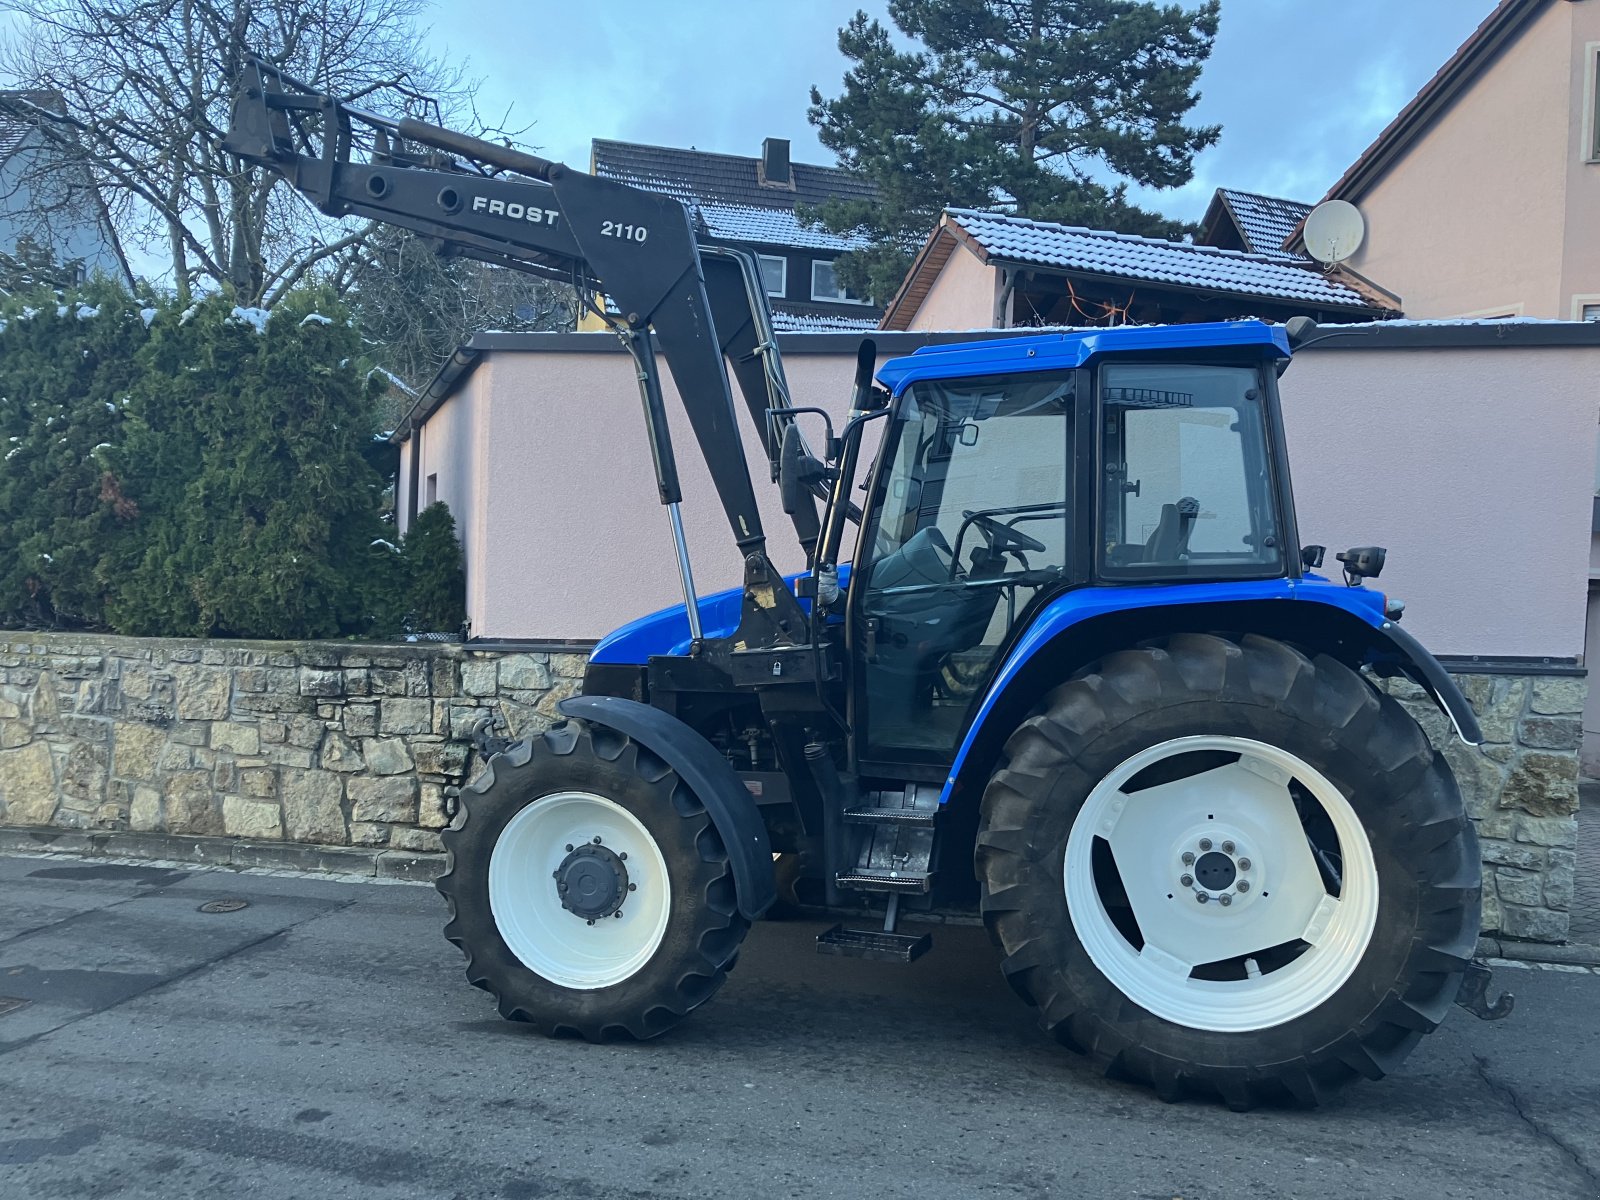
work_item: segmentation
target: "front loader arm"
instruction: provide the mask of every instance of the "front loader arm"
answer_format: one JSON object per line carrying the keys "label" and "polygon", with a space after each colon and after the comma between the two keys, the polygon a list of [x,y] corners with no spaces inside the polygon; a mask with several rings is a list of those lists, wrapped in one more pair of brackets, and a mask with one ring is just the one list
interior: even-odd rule
{"label": "front loader arm", "polygon": [[[756,268],[745,254],[716,250],[704,263],[687,208],[676,198],[578,172],[547,160],[410,119],[395,121],[360,110],[288,78],[265,62],[251,61],[237,87],[231,127],[224,148],[248,161],[270,167],[330,216],[353,215],[407,228],[441,243],[446,250],[557,279],[609,296],[621,316],[615,326],[632,353],[639,373],[660,499],[674,514],[681,494],[654,361],[654,344],[666,359],[746,567],[747,577],[774,578],[722,356],[730,355],[759,429],[767,407],[787,404],[762,290],[746,285]],[[771,636],[784,641],[783,627],[804,628],[801,610],[781,587]],[[421,143],[446,153],[416,154],[407,144]],[[776,453],[773,433],[763,430],[769,456]],[[686,589],[691,585],[680,547]],[[707,293],[708,268],[716,301]]]}

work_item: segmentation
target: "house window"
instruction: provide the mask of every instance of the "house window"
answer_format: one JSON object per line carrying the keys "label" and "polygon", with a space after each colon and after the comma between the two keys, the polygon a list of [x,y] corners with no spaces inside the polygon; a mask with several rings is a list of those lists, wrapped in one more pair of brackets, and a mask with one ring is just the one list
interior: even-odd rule
{"label": "house window", "polygon": [[438,478],[436,473],[427,475],[425,494],[426,497],[425,506],[430,506],[438,501]]}
{"label": "house window", "polygon": [[1600,321],[1600,303],[1582,304],[1580,319],[1584,321]]}
{"label": "house window", "polygon": [[787,258],[763,254],[757,256],[766,293],[770,296],[783,297],[787,291]]}
{"label": "house window", "polygon": [[815,260],[812,264],[812,275],[811,298],[815,300],[840,303],[869,304],[871,300],[856,295],[846,290],[839,284],[832,261]]}

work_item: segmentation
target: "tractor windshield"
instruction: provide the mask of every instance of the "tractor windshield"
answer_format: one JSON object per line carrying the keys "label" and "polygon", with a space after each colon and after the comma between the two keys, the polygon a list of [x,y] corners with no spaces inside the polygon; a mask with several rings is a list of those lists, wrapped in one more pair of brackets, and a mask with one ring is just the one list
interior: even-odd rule
{"label": "tractor windshield", "polygon": [[952,751],[974,696],[989,674],[994,656],[1019,615],[1040,590],[1062,579],[1068,562],[1068,486],[1074,394],[1071,374],[1030,374],[920,384],[902,398],[879,484],[878,520],[868,533],[865,586],[857,612],[867,627],[862,632],[872,648],[866,665],[868,741],[876,754],[895,755],[904,750]]}
{"label": "tractor windshield", "polygon": [[1101,374],[1101,461],[1104,490],[1101,574],[1113,578],[1146,579],[1256,577],[1282,571],[1282,541],[1276,520],[1261,381],[1253,368],[1183,364],[1109,364]]}

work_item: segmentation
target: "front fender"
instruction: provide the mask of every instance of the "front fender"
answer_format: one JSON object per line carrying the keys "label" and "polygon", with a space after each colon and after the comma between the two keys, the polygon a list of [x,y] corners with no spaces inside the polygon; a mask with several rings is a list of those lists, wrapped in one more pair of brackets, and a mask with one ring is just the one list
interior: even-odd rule
{"label": "front fender", "polygon": [[557,706],[563,715],[613,729],[644,746],[669,764],[705,807],[729,854],[739,912],[749,920],[757,920],[776,899],[776,886],[768,831],[747,788],[718,751],[697,731],[666,712],[632,700],[606,696],[576,696],[563,701]]}
{"label": "front fender", "polygon": [[1483,735],[1470,704],[1441,664],[1413,636],[1385,617],[1382,594],[1309,577],[1301,579],[1129,587],[1095,587],[1066,592],[1046,604],[1011,648],[974,714],[945,781],[940,803],[948,802],[969,767],[986,762],[1011,730],[998,727],[1015,723],[1027,714],[1008,693],[1019,688],[1031,705],[1049,688],[1110,651],[1155,636],[1178,631],[1255,630],[1331,653],[1355,666],[1371,664],[1381,672],[1405,674],[1426,690],[1467,744],[1480,745]]}

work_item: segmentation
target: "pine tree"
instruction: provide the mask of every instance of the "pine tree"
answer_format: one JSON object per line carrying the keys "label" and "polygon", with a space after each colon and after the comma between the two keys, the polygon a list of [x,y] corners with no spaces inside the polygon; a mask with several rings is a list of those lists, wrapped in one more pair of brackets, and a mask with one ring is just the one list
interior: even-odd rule
{"label": "pine tree", "polygon": [[813,86],[809,118],[843,167],[878,186],[878,201],[834,201],[805,212],[838,233],[861,229],[873,238],[870,248],[843,256],[836,267],[844,285],[886,299],[899,287],[914,247],[929,234],[945,206],[1000,210],[1027,217],[1160,237],[1179,237],[1187,227],[1130,203],[1128,182],[1159,188],[1177,187],[1192,178],[1194,154],[1218,141],[1220,128],[1183,123],[1199,96],[1193,89],[1217,31],[1219,0],[1206,0],[1192,10],[1140,0],[889,0],[889,17],[913,48],[898,49],[888,29],[859,12],[839,34],[840,51],[851,61],[840,96],[828,100]]}

